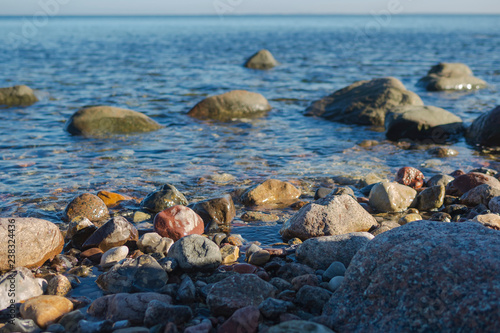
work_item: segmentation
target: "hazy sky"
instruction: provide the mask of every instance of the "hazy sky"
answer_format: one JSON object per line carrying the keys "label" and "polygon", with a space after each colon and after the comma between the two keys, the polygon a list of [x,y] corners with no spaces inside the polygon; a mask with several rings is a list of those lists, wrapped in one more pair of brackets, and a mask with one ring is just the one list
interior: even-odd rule
{"label": "hazy sky", "polygon": [[152,15],[205,14],[213,15],[222,14],[294,14],[298,13],[309,14],[328,14],[345,13],[368,14],[390,8],[399,8],[403,14],[420,13],[500,13],[500,0],[301,0],[164,0],[0,0],[0,15],[33,15],[42,10],[45,3],[59,3],[57,7],[46,7],[56,15]]}

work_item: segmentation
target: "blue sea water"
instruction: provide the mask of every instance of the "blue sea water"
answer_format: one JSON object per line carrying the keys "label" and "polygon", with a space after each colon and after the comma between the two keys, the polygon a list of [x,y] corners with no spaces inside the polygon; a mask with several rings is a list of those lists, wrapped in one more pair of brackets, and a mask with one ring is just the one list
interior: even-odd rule
{"label": "blue sea water", "polygon": [[[408,165],[418,167],[427,175],[482,166],[498,166],[499,156],[479,152],[462,140],[450,146],[460,152],[456,158],[436,159],[425,149],[405,149],[385,140],[384,134],[361,126],[340,124],[303,116],[303,111],[311,102],[358,80],[389,76],[397,77],[411,90],[419,94],[426,104],[444,108],[460,116],[467,123],[500,104],[500,15],[474,16],[402,15],[383,19],[367,16],[115,17],[51,17],[47,23],[33,29],[32,18],[0,17],[0,87],[25,84],[35,89],[40,101],[30,107],[0,109],[0,216],[39,216],[60,223],[60,212],[73,196],[86,191],[111,190],[141,197],[164,182],[173,183],[193,201],[218,195],[270,177],[301,182],[311,190],[326,179],[336,176],[361,177],[371,172],[390,179],[399,167]],[[93,139],[71,136],[63,130],[65,121],[80,107],[100,104],[129,108],[146,114],[166,127],[156,132],[110,139]],[[243,89],[262,93],[274,109],[262,118],[228,123],[213,123],[190,118],[185,114],[202,98],[235,89]],[[427,92],[415,85],[429,68],[440,61],[467,63],[476,75],[490,83],[487,89],[470,92]],[[246,58],[262,48],[268,48],[282,65],[268,71],[251,70],[241,67]],[[210,181],[209,176],[228,172],[236,179],[226,185]],[[356,144],[367,139],[381,141],[381,145],[368,149],[359,148]],[[268,227],[255,227],[256,237]]]}

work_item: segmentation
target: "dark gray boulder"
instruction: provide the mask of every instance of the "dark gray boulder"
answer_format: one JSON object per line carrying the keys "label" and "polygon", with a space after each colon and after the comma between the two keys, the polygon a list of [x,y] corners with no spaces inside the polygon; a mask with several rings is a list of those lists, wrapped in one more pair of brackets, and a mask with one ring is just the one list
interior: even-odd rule
{"label": "dark gray boulder", "polygon": [[497,106],[496,108],[488,112],[483,114],[476,119],[468,129],[466,135],[467,138],[470,143],[477,144],[483,146],[500,146],[500,106]]}

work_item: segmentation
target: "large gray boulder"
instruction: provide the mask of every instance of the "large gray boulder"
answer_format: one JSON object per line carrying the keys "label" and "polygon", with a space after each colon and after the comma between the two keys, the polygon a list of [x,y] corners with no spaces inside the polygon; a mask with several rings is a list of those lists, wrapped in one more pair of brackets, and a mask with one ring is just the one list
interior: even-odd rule
{"label": "large gray boulder", "polygon": [[213,119],[221,121],[228,121],[234,118],[251,118],[261,116],[271,109],[271,107],[266,98],[260,94],[242,90],[235,90],[219,95],[213,96],[206,98],[193,107],[188,113],[189,116],[201,119]]}
{"label": "large gray boulder", "polygon": [[404,106],[392,109],[387,115],[385,121],[386,135],[389,140],[395,141],[405,138],[413,140],[426,141],[439,144],[445,143],[455,136],[463,131],[463,123],[460,117],[455,115],[450,112],[440,108],[431,106]]}
{"label": "large gray boulder", "polygon": [[71,135],[80,135],[92,137],[103,137],[120,134],[128,134],[154,131],[163,127],[158,123],[142,113],[126,109],[108,106],[95,106],[81,109],[72,115],[66,124],[65,128]]}
{"label": "large gray boulder", "polygon": [[270,51],[266,50],[267,49],[262,49],[253,55],[246,61],[245,66],[245,67],[253,69],[265,70],[270,69],[278,65],[278,63],[273,56]]}
{"label": "large gray boulder", "polygon": [[356,254],[346,272],[344,281],[325,306],[323,313],[330,327],[337,332],[365,332],[369,331],[388,332],[495,332],[500,326],[500,278],[500,258],[498,254],[500,250],[500,231],[489,229],[477,223],[449,223],[418,221],[386,232],[376,237]]}
{"label": "large gray boulder", "polygon": [[331,195],[316,201],[303,207],[285,223],[280,231],[281,236],[285,239],[291,239],[297,237],[303,240],[315,237],[324,236],[339,235],[354,232],[358,232],[367,231],[377,224],[376,220],[354,199],[349,195],[343,194],[341,195]]}
{"label": "large gray boulder", "polygon": [[28,106],[33,104],[38,101],[38,100],[34,93],[32,89],[25,85],[19,85],[11,87],[0,88],[0,105],[4,105],[9,107],[14,106]]}
{"label": "large gray boulder", "polygon": [[337,91],[326,97],[313,103],[306,111],[306,115],[323,117],[328,120],[346,123],[383,126],[387,112],[395,107],[412,105],[423,106],[424,104],[418,95],[410,91],[406,90],[405,86],[397,79],[392,77],[374,79],[370,81],[359,81],[349,86]]}
{"label": "large gray boulder", "polygon": [[315,269],[326,270],[335,261],[341,262],[346,267],[348,267],[354,255],[372,239],[375,237],[371,234],[366,232],[356,232],[347,234],[331,236],[327,236],[312,238],[307,240],[300,245],[296,252],[296,257],[298,261]]}
{"label": "large gray boulder", "polygon": [[474,121],[467,131],[466,136],[469,142],[483,146],[500,146],[500,106],[497,106],[496,108],[488,112],[483,114],[476,119]]}
{"label": "large gray boulder", "polygon": [[473,76],[473,73],[469,67],[462,63],[440,63],[432,67],[429,71],[427,75],[419,80],[419,84],[429,91],[460,90],[466,90],[486,88],[487,84],[486,82]]}

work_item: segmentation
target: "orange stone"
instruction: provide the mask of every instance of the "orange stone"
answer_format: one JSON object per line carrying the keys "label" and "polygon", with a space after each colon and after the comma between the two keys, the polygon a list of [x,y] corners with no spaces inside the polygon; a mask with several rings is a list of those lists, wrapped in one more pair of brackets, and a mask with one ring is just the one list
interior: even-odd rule
{"label": "orange stone", "polygon": [[107,207],[111,207],[117,204],[118,202],[126,200],[132,200],[133,198],[131,197],[122,195],[117,193],[106,191],[102,190],[104,191],[99,191],[97,195],[101,200],[103,200]]}
{"label": "orange stone", "polygon": [[61,296],[41,295],[27,300],[20,308],[21,316],[25,319],[32,319],[39,327],[45,328],[59,319],[65,314],[71,312],[73,309],[73,303],[67,298]]}

